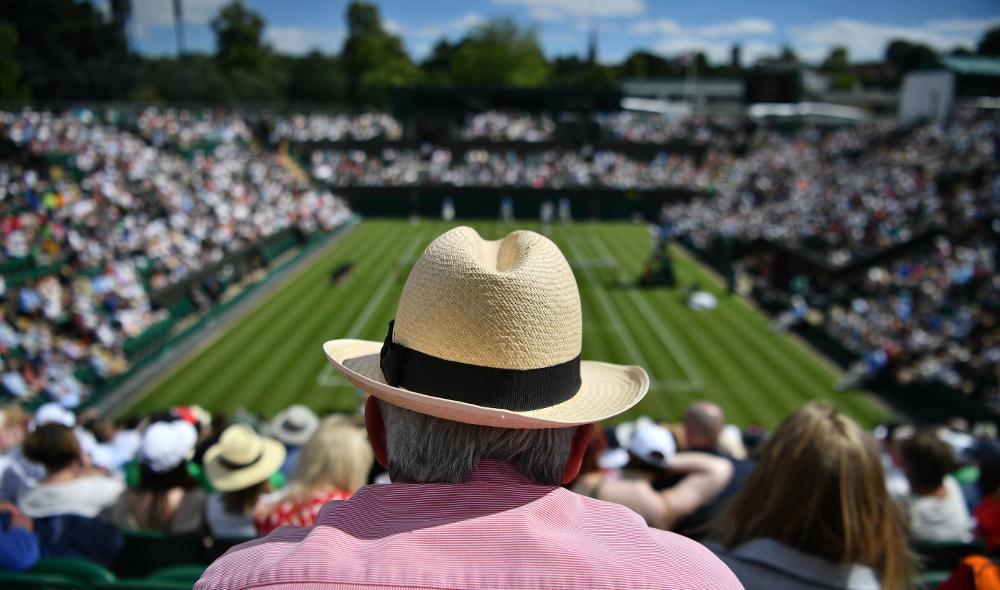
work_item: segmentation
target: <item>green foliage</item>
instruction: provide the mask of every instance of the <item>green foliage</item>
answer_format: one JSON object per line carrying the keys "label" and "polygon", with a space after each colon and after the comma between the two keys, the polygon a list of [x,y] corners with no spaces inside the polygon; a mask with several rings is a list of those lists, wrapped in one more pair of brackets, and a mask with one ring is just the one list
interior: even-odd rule
{"label": "green foliage", "polygon": [[915,43],[900,39],[895,39],[890,42],[886,49],[885,56],[885,60],[898,68],[901,73],[907,72],[920,66],[932,61],[936,58],[936,54],[934,50],[928,46],[923,44]]}
{"label": "green foliage", "polygon": [[576,56],[569,56],[555,58],[551,64],[550,81],[554,84],[568,86],[582,86],[602,88],[610,88],[616,81],[615,71],[610,67],[602,64],[585,61]]}
{"label": "green foliage", "polygon": [[423,82],[430,85],[452,85],[451,69],[455,54],[464,41],[456,43],[452,43],[442,37],[434,46],[430,54],[420,66],[423,73]]}
{"label": "green foliage", "polygon": [[16,48],[12,51],[2,51],[1,56],[15,55],[24,90],[32,97],[44,99],[115,99],[125,96],[134,83],[139,70],[139,60],[129,53],[123,23],[119,20],[106,21],[91,2],[80,2],[72,0],[0,0],[0,22],[13,27],[17,34]]}
{"label": "green foliage", "polygon": [[219,13],[211,22],[211,28],[216,36],[217,58],[221,66],[226,70],[246,70],[257,71],[265,69],[270,65],[270,51],[262,40],[265,22],[260,14],[244,6],[241,0],[234,0],[221,9]]}
{"label": "green foliage", "polygon": [[986,32],[978,44],[976,52],[982,55],[1000,56],[1000,26],[995,26]]}
{"label": "green foliage", "polygon": [[847,48],[843,46],[837,46],[832,49],[821,65],[822,70],[829,73],[841,73],[846,71],[850,67],[849,53]]}
{"label": "green foliage", "polygon": [[539,43],[537,29],[523,28],[510,18],[497,18],[479,26],[466,37],[454,54],[450,67],[453,83],[464,85],[529,87],[541,86],[548,79],[549,67]]}
{"label": "green foliage", "polygon": [[18,81],[19,75],[19,68],[15,59],[15,55],[18,43],[18,38],[16,30],[8,24],[0,24],[0,100],[17,100],[27,98]]}
{"label": "green foliage", "polygon": [[669,61],[658,55],[643,51],[635,51],[629,55],[619,67],[620,77],[634,79],[657,78],[665,78],[681,74]]}
{"label": "green foliage", "polygon": [[388,100],[389,90],[394,87],[413,84],[420,78],[420,72],[405,51],[400,38],[385,31],[376,5],[360,2],[352,2],[347,9],[348,35],[341,54],[341,61],[347,81],[347,96],[351,102],[384,105]]}
{"label": "green foliage", "polygon": [[300,58],[283,58],[284,63],[281,69],[289,71],[290,75],[287,90],[287,97],[290,102],[309,103],[339,102],[346,99],[347,81],[339,61],[336,57],[326,56],[317,51],[313,51]]}
{"label": "green foliage", "polygon": [[838,73],[833,76],[831,84],[834,89],[841,90],[851,90],[859,84],[859,79],[857,75],[847,72]]}

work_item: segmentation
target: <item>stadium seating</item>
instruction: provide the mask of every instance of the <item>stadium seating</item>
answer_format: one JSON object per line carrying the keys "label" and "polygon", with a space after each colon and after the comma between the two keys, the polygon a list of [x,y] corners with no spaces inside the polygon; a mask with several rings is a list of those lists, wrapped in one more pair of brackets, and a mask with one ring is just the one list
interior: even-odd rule
{"label": "stadium seating", "polygon": [[116,564],[115,571],[119,576],[130,577],[143,577],[168,567],[201,563],[206,564],[211,561],[201,537],[191,535],[170,535],[155,531],[131,531],[124,533],[125,547]]}
{"label": "stadium seating", "polygon": [[20,573],[0,571],[0,586],[6,590],[88,590],[89,586],[77,580],[67,577],[54,574],[26,573]]}
{"label": "stadium seating", "polygon": [[46,557],[41,560],[30,570],[30,574],[55,575],[74,580],[82,584],[89,585],[106,582],[111,582],[115,580],[114,574],[102,566],[89,560],[79,558],[57,557]]}

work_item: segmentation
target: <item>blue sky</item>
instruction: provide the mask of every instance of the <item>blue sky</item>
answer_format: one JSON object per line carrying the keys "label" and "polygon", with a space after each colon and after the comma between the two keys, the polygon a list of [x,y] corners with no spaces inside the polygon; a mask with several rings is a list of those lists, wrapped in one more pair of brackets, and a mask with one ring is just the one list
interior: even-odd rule
{"label": "blue sky", "polygon": [[[440,36],[457,39],[470,27],[501,14],[537,26],[547,55],[583,54],[586,48],[588,23],[595,22],[599,32],[599,60],[614,63],[639,48],[670,56],[691,49],[705,51],[713,62],[728,60],[730,45],[741,42],[745,64],[790,44],[804,59],[819,60],[836,44],[848,45],[853,62],[881,57],[888,39],[900,37],[926,43],[943,50],[959,45],[974,46],[985,30],[1000,23],[1000,4],[995,0],[950,0],[937,2],[893,0],[784,0],[769,3],[734,0],[695,1],[617,0],[507,0],[423,1],[385,0],[378,3],[388,28],[402,36],[412,57],[423,58]],[[314,47],[326,52],[338,52],[346,34],[343,16],[349,0],[243,0],[267,18],[267,42],[282,52],[300,54]],[[133,22],[130,35],[132,45],[141,52],[153,55],[175,53],[172,0],[133,0]],[[187,48],[212,52],[215,43],[207,23],[227,0],[184,0]],[[108,0],[93,0],[101,5]]]}

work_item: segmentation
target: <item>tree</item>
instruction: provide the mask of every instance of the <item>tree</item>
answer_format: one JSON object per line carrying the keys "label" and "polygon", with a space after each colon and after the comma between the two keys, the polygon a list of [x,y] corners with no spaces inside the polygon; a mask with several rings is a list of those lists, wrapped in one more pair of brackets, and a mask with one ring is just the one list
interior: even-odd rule
{"label": "tree", "polygon": [[894,39],[888,45],[885,52],[885,60],[896,67],[902,73],[907,72],[928,62],[933,61],[936,57],[935,51],[927,45],[917,43],[913,43],[902,39]]}
{"label": "tree", "polygon": [[537,30],[533,28],[522,28],[511,18],[496,18],[477,27],[468,35],[455,53],[451,66],[452,79],[456,84],[526,87],[540,86],[546,82],[549,72],[549,66],[540,46]]}
{"label": "tree", "polygon": [[341,58],[347,81],[347,97],[356,104],[365,103],[383,105],[387,102],[389,90],[394,87],[412,84],[419,80],[420,72],[412,62],[404,49],[400,38],[384,30],[377,5],[354,1],[348,7],[346,17],[348,28],[348,36],[342,49]]}
{"label": "tree", "polygon": [[660,78],[669,77],[678,73],[669,61],[658,55],[643,51],[635,51],[626,58],[619,67],[621,78],[643,79],[646,78]]}
{"label": "tree", "polygon": [[125,98],[136,79],[140,68],[138,60],[129,53],[123,20],[106,20],[91,2],[80,2],[73,0],[0,0],[0,23],[11,26],[18,36],[12,52],[2,51],[3,56],[15,55],[21,87],[35,99],[104,100]]}
{"label": "tree", "polygon": [[1,24],[0,29],[0,100],[16,100],[25,98],[24,94],[19,85],[19,69],[15,57],[18,39],[16,30],[8,24]]}
{"label": "tree", "polygon": [[260,14],[244,6],[241,0],[234,0],[224,7],[211,22],[211,27],[216,37],[217,59],[224,70],[244,69],[250,71],[261,71],[267,67],[270,54],[269,47],[262,41],[265,22]]}
{"label": "tree", "polygon": [[981,55],[1000,56],[1000,24],[988,30],[978,44],[977,48],[977,52]]}
{"label": "tree", "polygon": [[797,55],[794,51],[791,46],[785,45],[782,49],[779,58],[780,62],[792,63],[796,63],[799,61]]}
{"label": "tree", "polygon": [[291,73],[288,86],[287,97],[291,101],[314,103],[323,102],[338,102],[346,99],[346,79],[340,63],[336,57],[324,55],[315,50],[300,58],[284,58],[287,66]]}
{"label": "tree", "polygon": [[591,63],[576,56],[556,57],[550,64],[550,81],[555,84],[570,86],[581,86],[601,88],[609,88],[615,83],[615,73],[612,68],[598,63]]}
{"label": "tree", "polygon": [[841,46],[837,46],[832,49],[821,65],[822,70],[829,73],[841,73],[847,71],[850,65],[848,48]]}
{"label": "tree", "polygon": [[445,37],[436,42],[430,53],[421,64],[421,69],[424,75],[424,82],[433,85],[448,85],[452,84],[451,75],[451,68],[454,57],[463,42],[451,43]]}

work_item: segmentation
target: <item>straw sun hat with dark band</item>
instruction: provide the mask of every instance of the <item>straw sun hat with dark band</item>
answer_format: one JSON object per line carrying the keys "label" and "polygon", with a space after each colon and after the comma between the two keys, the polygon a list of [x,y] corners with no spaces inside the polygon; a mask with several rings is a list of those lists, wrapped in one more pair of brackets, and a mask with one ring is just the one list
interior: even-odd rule
{"label": "straw sun hat with dark band", "polygon": [[205,472],[215,489],[222,492],[237,491],[260,483],[271,477],[282,465],[286,456],[285,447],[277,440],[260,436],[248,425],[239,424],[228,427],[221,435],[218,443],[210,447],[206,452],[204,458]]}
{"label": "straw sun hat with dark band", "polygon": [[648,389],[649,379],[643,368],[581,360],[582,322],[579,292],[568,262],[552,241],[532,231],[516,231],[497,241],[484,241],[472,228],[459,227],[442,234],[427,247],[411,271],[384,342],[344,339],[325,342],[324,351],[332,363],[354,385],[382,400],[410,410],[458,422],[506,428],[556,428],[599,421],[621,413],[640,401]]}

